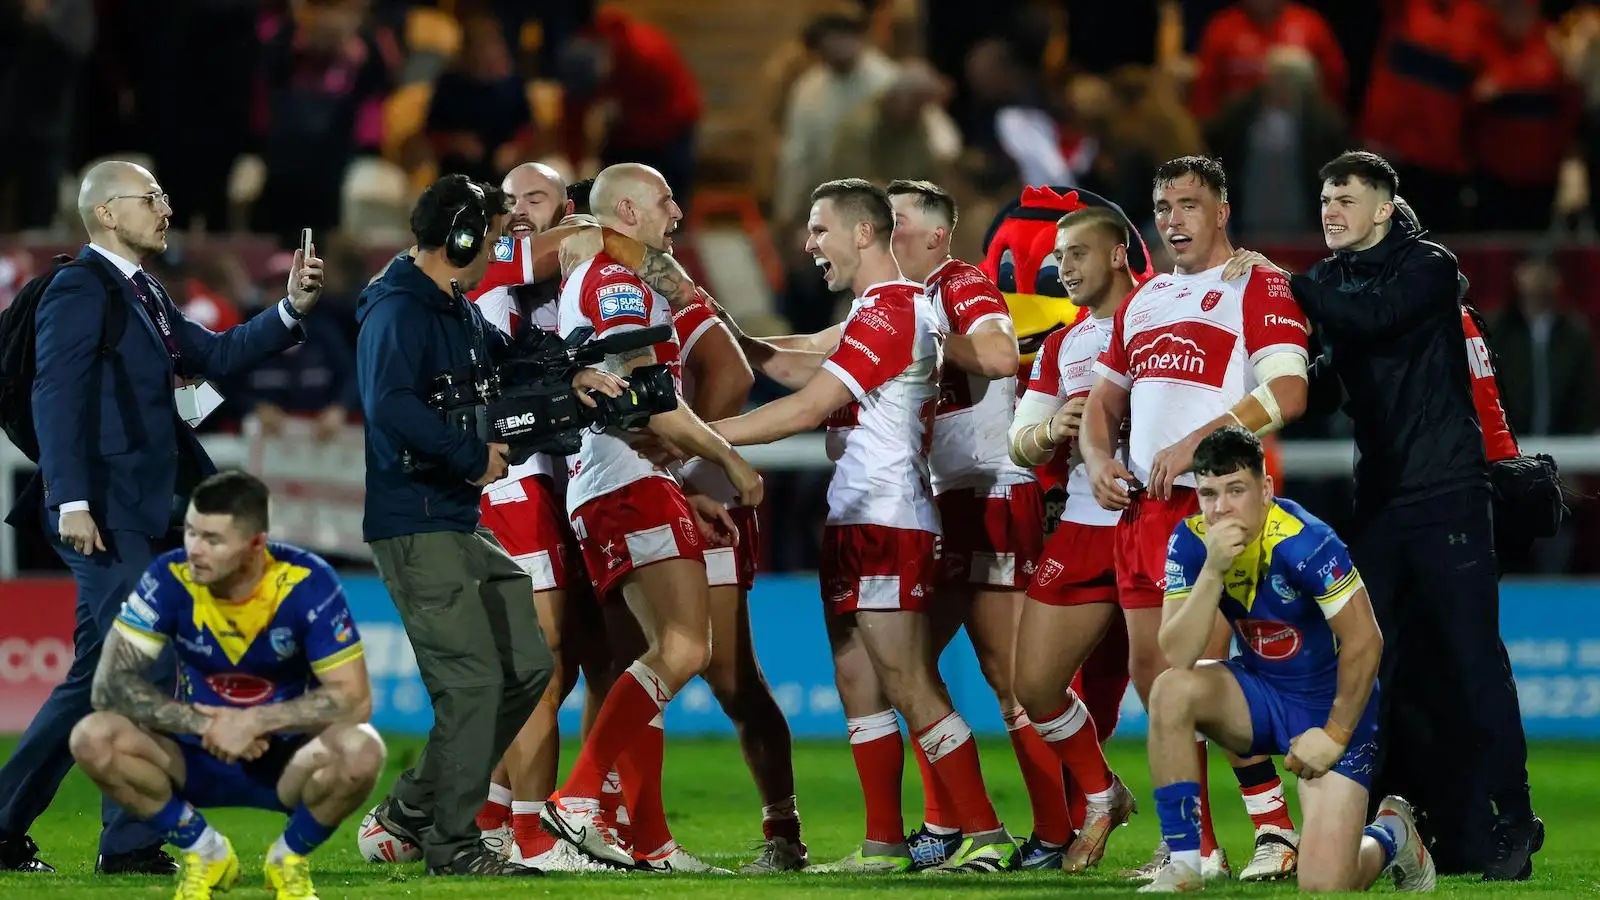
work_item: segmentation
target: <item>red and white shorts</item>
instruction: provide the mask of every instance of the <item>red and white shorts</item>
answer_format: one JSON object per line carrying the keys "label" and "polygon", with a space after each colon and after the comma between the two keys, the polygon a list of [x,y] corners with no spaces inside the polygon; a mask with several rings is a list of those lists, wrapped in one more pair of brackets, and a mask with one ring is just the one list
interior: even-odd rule
{"label": "red and white shorts", "polygon": [[938,584],[969,584],[1005,590],[1025,589],[1029,584],[1033,565],[1043,549],[1045,520],[1043,490],[1036,482],[986,489],[956,489],[940,494],[936,499],[944,533],[936,548],[939,556]]}
{"label": "red and white shorts", "polygon": [[704,563],[705,546],[692,512],[677,482],[653,475],[581,504],[570,516],[583,559],[595,587],[595,596],[603,602],[623,577],[637,569],[667,560],[682,558]]}
{"label": "red and white shorts", "polygon": [[1160,608],[1163,604],[1166,581],[1165,571],[1169,542],[1178,524],[1186,518],[1199,512],[1197,495],[1192,488],[1175,486],[1169,499],[1163,501],[1151,499],[1145,492],[1135,492],[1116,527],[1115,564],[1119,599],[1124,609]]}
{"label": "red and white shorts", "polygon": [[707,548],[704,553],[708,585],[712,587],[737,586],[746,592],[753,588],[760,557],[760,546],[759,522],[756,508],[747,506],[729,507],[728,512],[738,530],[740,543],[735,547]]}
{"label": "red and white shorts", "polygon": [[825,526],[820,551],[820,584],[826,611],[833,616],[863,611],[901,611],[926,612],[933,593],[936,567],[934,552],[937,536],[931,532],[867,524]]}
{"label": "red and white shorts", "polygon": [[574,561],[575,540],[552,481],[548,476],[531,475],[482,496],[480,500],[481,524],[492,532],[512,558],[532,579],[534,592],[566,589],[569,582],[569,572]]}
{"label": "red and white shorts", "polygon": [[1115,527],[1086,525],[1062,520],[1047,543],[1027,591],[1028,598],[1050,606],[1067,606],[1096,603],[1117,603],[1118,597],[1115,564]]}

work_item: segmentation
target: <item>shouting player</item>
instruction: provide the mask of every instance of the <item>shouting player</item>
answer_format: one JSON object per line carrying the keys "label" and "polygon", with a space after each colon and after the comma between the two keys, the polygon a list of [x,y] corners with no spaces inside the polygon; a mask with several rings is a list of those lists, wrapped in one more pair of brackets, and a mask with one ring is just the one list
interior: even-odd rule
{"label": "shouting player", "polygon": [[753,341],[760,370],[796,391],[745,415],[713,424],[735,446],[771,442],[827,423],[829,454],[836,466],[828,490],[829,512],[823,539],[821,583],[838,687],[866,803],[865,843],[850,858],[810,871],[903,872],[912,867],[901,811],[902,738],[894,710],[899,710],[931,762],[935,781],[946,791],[965,840],[940,871],[994,871],[1013,867],[1018,850],[997,817],[987,795],[971,730],[950,704],[929,663],[933,643],[927,612],[934,586],[938,514],[933,502],[928,459],[940,364],[939,325],[920,285],[903,280],[890,246],[894,215],[885,191],[859,178],[821,184],[813,193],[807,246],[832,290],[850,289],[856,298],[832,352],[784,350]]}
{"label": "shouting player", "polygon": [[[1090,312],[1074,326],[1049,334],[1036,358],[1027,391],[1019,403],[1009,442],[1013,461],[1031,468],[1047,464],[1064,448],[1071,463],[1061,520],[1035,570],[1016,633],[1015,692],[1033,725],[1088,797],[1084,823],[1061,865],[1069,872],[1081,871],[1099,862],[1112,829],[1124,823],[1134,809],[1134,795],[1112,774],[1103,752],[1095,720],[1070,685],[1111,624],[1119,603],[1114,561],[1114,535],[1119,513],[1098,506],[1075,444],[1085,403],[1093,382],[1093,362],[1111,341],[1114,312],[1136,284],[1127,264],[1128,226],[1119,211],[1105,207],[1089,207],[1067,214],[1058,223],[1056,246],[1061,280],[1072,303]],[[1127,608],[1125,614],[1130,646],[1130,672],[1141,702],[1147,699],[1151,682],[1159,671],[1158,610]]]}
{"label": "shouting player", "polygon": [[[268,541],[268,492],[264,483],[242,472],[214,474],[195,488],[185,519],[184,548],[161,555],[147,570],[109,631],[92,686],[93,712],[71,734],[71,751],[80,768],[116,803],[162,832],[183,854],[177,900],[204,900],[243,881],[240,860],[230,841],[209,824],[199,808],[248,807],[288,813],[288,827],[267,852],[263,876],[279,900],[315,900],[308,857],[364,802],[383,770],[386,748],[369,723],[372,700],[362,645],[336,574],[323,560],[305,550]],[[173,645],[181,672],[182,698],[176,701],[153,686],[148,675],[167,644]]]}
{"label": "shouting player", "polygon": [[[643,628],[650,648],[616,680],[567,779],[542,814],[545,827],[600,862],[631,868],[637,863],[653,871],[710,871],[672,840],[659,804],[662,755],[661,714],[675,693],[705,668],[710,655],[710,616],[701,521],[718,524],[731,541],[734,529],[725,509],[706,498],[687,499],[675,477],[642,457],[618,434],[586,432],[581,449],[569,467],[568,509],[597,597],[606,602],[619,593]],[[604,253],[579,265],[568,275],[560,301],[559,330],[564,334],[579,326],[593,327],[595,337],[671,323],[667,302],[631,271]],[[656,170],[637,164],[618,164],[601,171],[591,192],[593,213],[604,224],[661,251],[670,250],[670,234],[682,215],[666,182]],[[675,410],[651,417],[649,429],[688,453],[710,460],[727,474],[742,505],[758,505],[763,490],[760,476],[681,402]],[[601,822],[598,803],[605,778],[614,765],[640,795],[629,797],[636,854],[624,851]],[[620,376],[658,362],[675,369],[680,351],[675,337],[664,342],[605,360],[605,368]]]}
{"label": "shouting player", "polygon": [[[1227,424],[1240,424],[1260,436],[1274,432],[1304,412],[1307,392],[1307,325],[1281,273],[1258,269],[1229,281],[1220,277],[1233,252],[1226,233],[1229,212],[1225,172],[1216,160],[1188,155],[1159,166],[1153,188],[1156,222],[1175,262],[1175,272],[1157,276],[1139,287],[1116,312],[1110,344],[1095,364],[1096,379],[1086,403],[1080,444],[1096,501],[1104,508],[1121,511],[1113,547],[1119,600],[1127,609],[1161,608],[1166,546],[1175,525],[1198,509],[1190,466],[1195,448],[1204,437]],[[1293,866],[1294,835],[1275,770],[1264,760],[1235,768],[1258,828],[1256,857],[1280,874]],[[1209,802],[1202,807],[1202,838],[1208,875],[1228,875],[1227,863],[1210,827]],[[1126,421],[1130,430],[1128,466],[1112,454],[1112,441]],[[1227,633],[1218,630],[1213,655],[1225,653]]]}
{"label": "shouting player", "polygon": [[[1172,850],[1172,860],[1142,892],[1177,892],[1204,888],[1199,859],[1200,784],[1191,741],[1196,729],[1237,754],[1286,754],[1286,767],[1297,774],[1306,828],[1299,847],[1298,878],[1302,891],[1366,890],[1391,866],[1399,891],[1431,891],[1435,882],[1434,865],[1416,827],[1410,804],[1398,797],[1385,797],[1372,824],[1363,829],[1374,762],[1380,686],[1376,682],[1383,641],[1364,587],[1344,544],[1326,525],[1289,500],[1274,498],[1260,440],[1236,424],[1211,433],[1193,451],[1200,513],[1181,521],[1172,535],[1165,568],[1167,579],[1160,641],[1173,666],[1158,677],[1150,699],[1149,753],[1162,831]],[[1239,636],[1242,654],[1223,662],[1201,661],[1219,609]]]}

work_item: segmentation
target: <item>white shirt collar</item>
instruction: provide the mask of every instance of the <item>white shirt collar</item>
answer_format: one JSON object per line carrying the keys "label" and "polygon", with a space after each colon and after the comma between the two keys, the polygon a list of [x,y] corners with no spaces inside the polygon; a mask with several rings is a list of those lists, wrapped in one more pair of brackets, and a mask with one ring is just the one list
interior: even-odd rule
{"label": "white shirt collar", "polygon": [[134,274],[140,270],[140,266],[109,250],[91,241],[88,246],[111,262],[123,275],[131,280]]}

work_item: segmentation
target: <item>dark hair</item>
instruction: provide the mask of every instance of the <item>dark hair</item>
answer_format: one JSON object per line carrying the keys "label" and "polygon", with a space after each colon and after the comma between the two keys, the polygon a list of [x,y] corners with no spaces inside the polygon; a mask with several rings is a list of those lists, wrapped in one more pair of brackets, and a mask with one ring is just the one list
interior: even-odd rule
{"label": "dark hair", "polygon": [[876,243],[882,247],[887,247],[892,237],[893,215],[887,192],[863,178],[846,178],[823,183],[812,192],[810,200],[813,204],[825,199],[832,200],[843,217],[851,224],[866,222],[874,228]]}
{"label": "dark hair", "polygon": [[1193,456],[1192,471],[1198,476],[1215,477],[1229,475],[1242,470],[1248,470],[1258,477],[1265,475],[1265,452],[1262,442],[1255,434],[1237,425],[1230,425],[1215,431],[1205,437],[1197,446]]}
{"label": "dark hair", "polygon": [[925,212],[936,213],[950,225],[953,230],[958,220],[959,213],[957,204],[949,192],[931,181],[898,179],[890,182],[886,189],[886,195],[891,199],[897,196],[914,195],[918,197],[918,207]]}
{"label": "dark hair", "polygon": [[1346,185],[1353,177],[1371,187],[1382,191],[1392,198],[1398,193],[1399,177],[1392,165],[1378,154],[1362,150],[1351,150],[1341,154],[1321,167],[1317,176],[1324,182],[1331,181],[1338,186]]}
{"label": "dark hair", "polygon": [[1110,237],[1118,244],[1130,247],[1132,239],[1126,218],[1118,211],[1109,207],[1097,206],[1089,206],[1066,214],[1059,219],[1056,226],[1058,231],[1080,225],[1093,227]]}
{"label": "dark hair", "polygon": [[1222,201],[1227,201],[1227,179],[1225,170],[1220,160],[1211,157],[1198,155],[1188,155],[1169,160],[1158,166],[1154,178],[1153,189],[1158,190],[1164,185],[1190,174],[1204,186],[1208,188]]}
{"label": "dark hair", "polygon": [[590,194],[596,179],[591,177],[568,185],[566,189],[566,198],[573,206],[574,214],[591,215]]}
{"label": "dark hair", "polygon": [[809,22],[803,32],[802,39],[806,49],[815,52],[826,38],[833,35],[854,36],[864,35],[867,30],[867,24],[861,17],[838,13],[831,13],[818,16]]}
{"label": "dark hair", "polygon": [[265,533],[269,528],[269,489],[260,479],[244,471],[232,470],[220,472],[201,481],[193,491],[190,502],[196,512],[205,515],[230,515],[246,534]]}
{"label": "dark hair", "polygon": [[482,183],[474,182],[465,175],[453,174],[442,177],[422,192],[413,208],[410,219],[410,228],[420,250],[434,250],[443,247],[463,208],[474,208],[490,220],[503,213],[509,206],[507,197],[500,188]]}

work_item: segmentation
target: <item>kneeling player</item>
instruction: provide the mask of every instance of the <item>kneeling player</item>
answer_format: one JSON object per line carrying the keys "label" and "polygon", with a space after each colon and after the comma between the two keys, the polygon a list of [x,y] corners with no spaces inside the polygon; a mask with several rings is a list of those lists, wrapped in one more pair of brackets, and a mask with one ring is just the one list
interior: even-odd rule
{"label": "kneeling player", "polygon": [[[1179,523],[1170,542],[1160,643],[1172,666],[1157,678],[1150,697],[1149,753],[1161,827],[1173,859],[1142,892],[1175,892],[1201,889],[1198,760],[1192,749],[1195,730],[1238,755],[1287,754],[1286,767],[1298,774],[1304,818],[1298,870],[1300,888],[1313,891],[1366,890],[1392,865],[1399,890],[1428,891],[1435,885],[1434,864],[1416,832],[1410,804],[1398,797],[1385,798],[1373,823],[1363,830],[1377,734],[1377,671],[1383,643],[1366,592],[1344,545],[1329,528],[1290,500],[1274,499],[1260,440],[1240,427],[1226,427],[1202,439],[1193,461],[1201,513]],[[1219,608],[1240,638],[1242,654],[1222,662],[1200,662]]]}
{"label": "kneeling player", "polygon": [[[278,898],[315,898],[307,856],[365,802],[383,769],[386,748],[367,720],[373,703],[361,643],[334,570],[312,553],[267,540],[268,495],[266,486],[248,474],[233,472],[210,477],[195,489],[185,523],[185,547],[157,558],[125,603],[105,642],[91,692],[95,711],[76,725],[70,747],[79,766],[115,802],[160,830],[183,854],[177,900],[201,900],[242,881],[241,863],[229,840],[212,828],[197,807],[243,806],[289,813],[288,827],[268,852],[263,875]],[[165,697],[146,676],[167,643],[173,643],[182,676],[184,702]]]}

